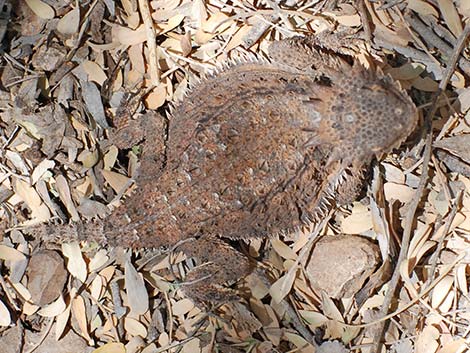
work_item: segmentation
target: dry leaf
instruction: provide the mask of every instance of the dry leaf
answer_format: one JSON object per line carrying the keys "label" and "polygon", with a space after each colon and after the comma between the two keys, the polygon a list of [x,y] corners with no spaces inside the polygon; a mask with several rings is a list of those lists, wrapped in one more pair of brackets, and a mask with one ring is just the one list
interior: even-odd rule
{"label": "dry leaf", "polygon": [[81,65],[82,65],[84,70],[87,74],[89,79],[101,85],[107,80],[107,76],[103,69],[96,63],[92,61],[88,60],[84,60],[86,61],[83,61]]}
{"label": "dry leaf", "polygon": [[346,234],[360,234],[372,228],[373,225],[372,220],[372,215],[370,211],[367,206],[365,206],[358,202],[355,202],[351,214],[341,221],[341,231]]}
{"label": "dry leaf", "polygon": [[49,20],[54,18],[55,17],[55,13],[54,8],[44,2],[40,0],[25,0],[26,3],[33,12],[39,17],[43,19]]}
{"label": "dry leaf", "polygon": [[325,324],[328,320],[329,319],[322,314],[318,312],[312,311],[303,310],[299,310],[299,313],[304,320],[311,326],[314,328],[319,327]]}
{"label": "dry leaf", "polygon": [[15,262],[18,261],[24,261],[26,258],[24,254],[16,249],[5,245],[0,244],[0,259],[2,260]]}
{"label": "dry leaf", "polygon": [[106,170],[102,170],[101,172],[106,181],[107,181],[116,193],[119,193],[123,191],[124,187],[128,185],[130,178],[115,172]]}
{"label": "dry leaf", "polygon": [[296,260],[297,258],[297,254],[288,246],[282,241],[278,239],[271,239],[271,244],[276,252],[283,258],[286,259]]}
{"label": "dry leaf", "polygon": [[144,25],[139,26],[136,30],[132,30],[132,29],[115,25],[112,30],[112,35],[114,40],[121,44],[130,46],[142,43],[144,43],[147,39],[146,33]]}
{"label": "dry leaf", "polygon": [[439,330],[433,326],[429,326],[431,325],[425,327],[418,337],[416,341],[415,349],[415,353],[431,353],[436,352],[439,346],[438,340],[439,338]]}
{"label": "dry leaf", "polygon": [[166,86],[164,85],[160,85],[155,88],[146,96],[144,100],[148,109],[156,109],[163,105],[165,102],[167,97],[167,93]]}
{"label": "dry leaf", "polygon": [[200,340],[197,338],[193,338],[185,343],[182,348],[181,351],[183,353],[187,353],[200,352],[201,347],[200,346]]}
{"label": "dry leaf", "polygon": [[418,77],[412,80],[411,82],[413,86],[414,87],[419,90],[426,92],[435,92],[437,91],[439,87],[438,83],[430,78],[430,77],[427,76],[423,78],[422,77]]}
{"label": "dry leaf", "polygon": [[46,317],[55,317],[62,313],[66,308],[66,305],[62,296],[59,296],[59,298],[55,300],[55,301],[36,312],[40,315]]}
{"label": "dry leaf", "polygon": [[410,62],[398,67],[390,68],[384,71],[389,74],[396,80],[411,80],[416,78],[425,71],[425,66],[421,64],[417,63]]}
{"label": "dry leaf", "polygon": [[445,344],[437,353],[461,353],[465,352],[468,347],[466,342],[464,338],[458,338],[454,340]]}
{"label": "dry leaf", "polygon": [[62,243],[62,252],[64,256],[68,259],[67,264],[67,269],[71,275],[80,280],[83,284],[87,277],[87,271],[86,264],[83,258],[80,247],[78,242],[72,242],[68,243]]}
{"label": "dry leaf", "polygon": [[194,308],[194,304],[190,299],[186,298],[185,298],[181,300],[172,305],[172,309],[173,315],[180,316],[182,316],[186,314]]}
{"label": "dry leaf", "polygon": [[143,315],[149,309],[148,295],[142,275],[136,271],[134,267],[130,261],[126,259],[125,268],[125,286],[129,304],[131,310],[131,314],[136,315]]}
{"label": "dry leaf", "polygon": [[81,334],[86,340],[91,341],[91,339],[88,332],[88,324],[86,314],[85,302],[81,296],[76,296],[76,297],[72,299],[72,309],[73,317],[77,320],[79,328],[80,328]]}
{"label": "dry leaf", "polygon": [[36,190],[27,183],[19,179],[15,179],[15,190],[17,194],[21,197],[31,210],[31,219],[38,223],[38,221],[43,222],[48,220],[52,217],[48,208],[42,201]]}
{"label": "dry leaf", "polygon": [[67,323],[68,323],[71,311],[71,306],[69,305],[64,311],[57,316],[55,320],[56,320],[55,334],[56,340],[59,340],[62,336],[66,328]]}
{"label": "dry leaf", "polygon": [[71,197],[69,186],[67,181],[63,175],[58,175],[56,178],[56,188],[59,194],[59,197],[69,213],[73,222],[79,222],[80,218]]}
{"label": "dry leaf", "polygon": [[56,163],[52,160],[46,159],[42,161],[34,168],[34,169],[31,175],[31,184],[34,185],[49,169],[53,169]]}
{"label": "dry leaf", "polygon": [[91,260],[88,266],[91,273],[95,271],[101,267],[109,260],[109,256],[107,255],[107,251],[104,249],[100,249],[94,256]]}
{"label": "dry leaf", "polygon": [[445,276],[434,288],[432,294],[431,302],[431,306],[434,308],[438,308],[442,303],[448,294],[452,287],[454,282],[454,280],[453,276]]}
{"label": "dry leaf", "polygon": [[295,279],[297,271],[291,268],[288,272],[276,281],[271,287],[269,292],[271,296],[276,303],[279,303],[287,296],[291,289]]}
{"label": "dry leaf", "polygon": [[464,89],[460,92],[458,96],[458,100],[460,103],[460,109],[462,113],[466,113],[470,107],[470,87],[465,89]]}
{"label": "dry leaf", "polygon": [[451,30],[455,37],[457,37],[462,33],[463,29],[461,21],[458,13],[456,9],[452,0],[437,0],[442,15],[444,19],[450,30]]}
{"label": "dry leaf", "polygon": [[84,149],[77,157],[77,161],[81,162],[84,168],[91,168],[97,164],[99,160],[99,154],[98,149],[94,149],[92,150]]}
{"label": "dry leaf", "polygon": [[468,296],[468,283],[466,275],[466,271],[468,266],[467,264],[458,264],[456,268],[456,280],[458,287],[462,292],[465,296]]}
{"label": "dry leaf", "polygon": [[139,336],[143,338],[147,337],[147,329],[142,323],[135,319],[128,317],[127,316],[124,320],[124,327],[125,329],[128,333],[129,334],[133,336]]}
{"label": "dry leaf", "polygon": [[61,18],[57,24],[57,30],[63,34],[69,35],[78,33],[80,21],[80,9],[81,8],[77,7],[73,9],[66,14]]}
{"label": "dry leaf", "polygon": [[425,1],[421,0],[407,0],[408,6],[411,9],[423,16],[432,16],[436,18],[440,17],[439,16],[438,11],[432,5]]}
{"label": "dry leaf", "polygon": [[409,203],[413,199],[415,195],[415,190],[407,185],[402,185],[388,182],[384,184],[384,190],[385,198],[390,201],[391,200],[397,200],[405,204]]}
{"label": "dry leaf", "polygon": [[0,326],[9,326],[11,322],[11,318],[10,313],[8,309],[2,301],[1,299],[0,302]]}
{"label": "dry leaf", "polygon": [[435,142],[434,147],[442,148],[450,152],[464,161],[470,164],[470,134],[462,134],[442,139]]}
{"label": "dry leaf", "polygon": [[93,82],[80,80],[80,84],[82,89],[81,92],[87,109],[97,124],[104,128],[109,128],[106,118],[100,92],[99,90]]}

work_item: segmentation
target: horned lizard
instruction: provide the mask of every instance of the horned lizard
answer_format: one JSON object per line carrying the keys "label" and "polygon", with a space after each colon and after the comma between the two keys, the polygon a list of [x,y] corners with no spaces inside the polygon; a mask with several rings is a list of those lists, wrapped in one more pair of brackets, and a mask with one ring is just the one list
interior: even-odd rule
{"label": "horned lizard", "polygon": [[[362,182],[364,167],[401,144],[417,125],[417,110],[408,95],[391,78],[373,70],[366,69],[341,50],[324,47],[323,37],[306,36],[275,42],[270,47],[270,59],[246,58],[210,74],[195,85],[181,102],[176,104],[169,120],[168,135],[162,151],[152,144],[160,130],[146,127],[147,137],[137,190],[105,220],[82,226],[79,232],[87,238],[98,238],[107,244],[134,247],[154,247],[167,246],[185,240],[180,247],[187,255],[196,257],[204,264],[189,273],[184,293],[198,302],[220,302],[233,298],[233,294],[222,287],[225,282],[241,278],[250,272],[251,266],[247,258],[226,243],[223,239],[245,239],[286,233],[316,221],[333,205],[353,201]],[[125,134],[128,123],[124,123],[117,132]]]}

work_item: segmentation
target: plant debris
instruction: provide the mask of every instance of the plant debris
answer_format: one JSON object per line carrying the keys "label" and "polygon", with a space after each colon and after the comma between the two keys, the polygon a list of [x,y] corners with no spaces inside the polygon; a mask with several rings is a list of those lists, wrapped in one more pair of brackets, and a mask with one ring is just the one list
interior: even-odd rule
{"label": "plant debris", "polygon": [[[150,110],[164,111],[181,98],[195,80],[223,63],[251,52],[265,57],[269,43],[280,38],[330,31],[356,30],[358,38],[365,38],[365,47],[353,50],[359,61],[367,66],[365,51],[372,53],[378,66],[408,90],[426,117],[459,37],[467,31],[470,15],[468,0],[349,1],[297,1],[236,2],[209,0],[136,0],[73,2],[62,0],[4,0],[0,2],[0,38],[2,42],[2,69],[0,73],[0,230],[0,346],[6,352],[26,351],[45,352],[81,351],[98,353],[121,352],[257,352],[280,351],[312,352],[318,346],[325,351],[371,352],[377,348],[376,330],[383,317],[381,306],[387,300],[388,263],[399,270],[400,282],[387,318],[391,319],[381,340],[388,352],[462,352],[468,349],[468,298],[470,227],[470,179],[467,141],[470,133],[470,53],[467,45],[459,55],[450,80],[436,101],[432,127],[435,154],[431,159],[424,192],[418,194],[423,170],[423,147],[418,130],[407,145],[373,168],[369,187],[360,201],[335,211],[315,229],[264,241],[258,239],[239,244],[269,275],[273,283],[262,283],[255,273],[235,284],[243,294],[240,303],[228,303],[217,309],[217,316],[203,312],[182,295],[179,284],[194,264],[182,255],[159,249],[106,249],[92,242],[62,240],[43,245],[25,229],[39,222],[83,222],[104,217],[133,191],[140,155],[139,136],[129,136],[129,146],[116,146],[107,131],[118,124],[123,108],[137,119]],[[367,283],[360,299],[346,296],[336,299],[314,289],[308,263],[316,235],[333,237],[339,234],[359,235],[378,244],[382,266],[368,282],[381,283],[377,289]],[[420,199],[414,216],[408,251],[402,263],[396,263],[411,201]]]}

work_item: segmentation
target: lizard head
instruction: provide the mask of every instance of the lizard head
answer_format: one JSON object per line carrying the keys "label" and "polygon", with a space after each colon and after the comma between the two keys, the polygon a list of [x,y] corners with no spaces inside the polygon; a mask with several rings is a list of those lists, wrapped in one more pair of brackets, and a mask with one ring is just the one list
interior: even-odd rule
{"label": "lizard head", "polygon": [[363,69],[359,64],[355,64],[350,74],[341,79],[335,84],[337,93],[332,102],[329,114],[329,124],[335,138],[335,152],[331,155],[330,160],[341,160],[346,163],[363,164],[368,162],[375,157],[379,158],[399,146],[411,133],[415,129],[418,119],[418,110],[406,92],[389,76]]}

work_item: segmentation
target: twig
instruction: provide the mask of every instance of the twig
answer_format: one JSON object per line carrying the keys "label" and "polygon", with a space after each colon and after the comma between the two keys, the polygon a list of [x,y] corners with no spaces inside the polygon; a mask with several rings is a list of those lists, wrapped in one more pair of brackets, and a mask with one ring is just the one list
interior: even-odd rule
{"label": "twig", "polygon": [[139,0],[138,2],[141,16],[145,26],[147,39],[146,43],[148,48],[148,54],[149,67],[151,79],[152,86],[157,87],[160,83],[160,72],[158,66],[158,55],[156,45],[156,36],[150,11],[148,3],[148,0]]}
{"label": "twig", "polygon": [[428,288],[419,293],[412,299],[407,303],[398,308],[393,312],[374,321],[363,324],[349,324],[341,322],[338,322],[338,324],[344,327],[357,329],[362,328],[367,328],[372,327],[378,324],[383,323],[402,313],[420,301],[424,297],[430,293],[440,281],[441,281],[451,272],[455,265],[456,265],[465,258],[466,254],[462,252],[452,263],[448,265],[443,268],[440,275],[431,284]]}
{"label": "twig", "polygon": [[[390,305],[396,291],[400,277],[400,266],[406,259],[409,247],[413,225],[414,218],[425,187],[427,185],[429,164],[431,158],[432,142],[432,119],[437,110],[437,102],[439,97],[446,87],[455,69],[458,59],[470,32],[470,25],[468,22],[465,28],[459,38],[439,86],[438,91],[434,94],[432,107],[426,116],[423,134],[426,134],[426,143],[424,152],[422,173],[419,184],[414,197],[411,202],[405,219],[405,223],[402,240],[402,244],[397,262],[397,265],[389,283],[389,287],[384,300],[381,311],[382,315],[387,315]],[[385,332],[386,323],[384,320],[380,325],[374,338],[375,346],[374,353],[380,353],[382,346],[382,339]]]}

